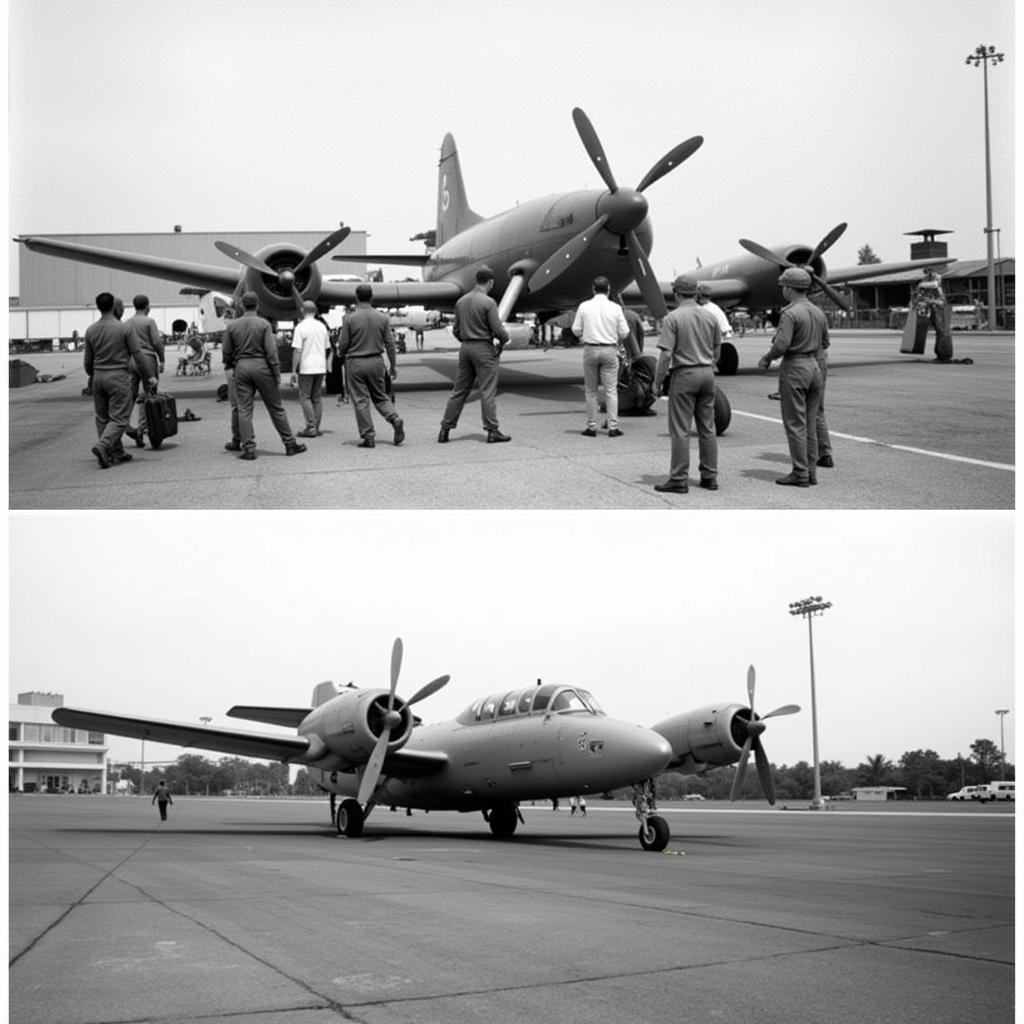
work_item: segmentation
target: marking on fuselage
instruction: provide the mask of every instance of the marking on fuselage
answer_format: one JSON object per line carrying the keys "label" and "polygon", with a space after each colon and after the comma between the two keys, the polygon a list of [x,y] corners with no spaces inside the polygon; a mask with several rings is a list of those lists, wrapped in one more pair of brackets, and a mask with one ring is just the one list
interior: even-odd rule
{"label": "marking on fuselage", "polygon": [[[830,428],[829,432],[831,436],[888,449],[982,467],[1015,472],[1015,465],[988,461],[931,450],[881,441],[870,438],[838,432]],[[733,414],[781,425],[783,421],[777,418],[733,409]]]}

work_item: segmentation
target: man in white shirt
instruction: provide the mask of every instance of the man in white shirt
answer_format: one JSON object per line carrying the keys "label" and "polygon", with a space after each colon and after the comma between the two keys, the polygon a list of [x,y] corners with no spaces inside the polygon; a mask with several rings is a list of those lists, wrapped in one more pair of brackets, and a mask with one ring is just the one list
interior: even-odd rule
{"label": "man in white shirt", "polygon": [[698,284],[697,303],[713,314],[718,322],[723,339],[732,336],[733,332],[727,315],[711,298],[711,287],[703,282]]}
{"label": "man in white shirt", "polygon": [[623,436],[618,426],[618,404],[619,342],[626,343],[632,359],[639,355],[621,306],[610,300],[610,282],[606,277],[600,276],[593,280],[593,298],[580,304],[571,329],[584,345],[583,364],[587,423],[582,435],[589,437],[597,437],[598,385],[605,389],[609,437]]}
{"label": "man in white shirt", "polygon": [[326,353],[328,342],[328,332],[326,326],[316,318],[317,308],[315,303],[307,300],[303,304],[304,319],[295,326],[292,342],[293,356],[292,384],[298,383],[300,404],[306,421],[306,428],[297,434],[301,437],[315,437],[321,435],[322,401],[322,392],[324,377],[326,373]]}

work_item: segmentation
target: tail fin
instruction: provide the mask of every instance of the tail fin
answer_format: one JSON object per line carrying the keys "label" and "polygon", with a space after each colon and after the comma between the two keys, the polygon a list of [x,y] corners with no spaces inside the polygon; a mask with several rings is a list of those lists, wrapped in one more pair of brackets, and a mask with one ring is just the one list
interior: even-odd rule
{"label": "tail fin", "polygon": [[334,683],[330,681],[325,681],[316,685],[313,690],[311,703],[314,709],[337,695],[338,691]]}
{"label": "tail fin", "polygon": [[480,222],[483,218],[471,210],[468,204],[455,141],[449,132],[442,141],[438,178],[437,228],[436,244],[439,246],[450,240],[468,227]]}

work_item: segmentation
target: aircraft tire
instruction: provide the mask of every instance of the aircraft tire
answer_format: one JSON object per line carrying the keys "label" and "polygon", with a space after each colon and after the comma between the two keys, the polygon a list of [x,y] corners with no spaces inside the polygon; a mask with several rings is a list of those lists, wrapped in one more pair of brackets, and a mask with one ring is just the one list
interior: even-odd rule
{"label": "aircraft tire", "polygon": [[715,394],[715,407],[714,414],[716,435],[720,436],[724,434],[728,428],[731,422],[731,406],[727,397],[721,390],[716,387]]}
{"label": "aircraft tire", "polygon": [[336,824],[338,834],[353,838],[358,838],[363,834],[364,814],[357,800],[349,798],[343,801],[337,811]]}
{"label": "aircraft tire", "polygon": [[515,832],[518,821],[515,803],[500,803],[490,809],[487,820],[492,833],[496,838],[503,839],[510,838]]}
{"label": "aircraft tire", "polygon": [[660,816],[652,815],[641,825],[638,835],[640,843],[643,849],[656,852],[662,851],[667,847],[670,837],[670,830],[667,822]]}
{"label": "aircraft tire", "polygon": [[738,368],[739,362],[738,352],[734,344],[730,342],[723,341],[720,348],[720,354],[717,366],[719,375],[724,376],[731,376],[736,374]]}

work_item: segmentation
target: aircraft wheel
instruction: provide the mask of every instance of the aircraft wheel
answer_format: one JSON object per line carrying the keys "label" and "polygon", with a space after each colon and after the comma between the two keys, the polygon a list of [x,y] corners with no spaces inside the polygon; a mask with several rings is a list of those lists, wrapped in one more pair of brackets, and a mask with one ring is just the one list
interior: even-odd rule
{"label": "aircraft wheel", "polygon": [[656,852],[664,850],[668,844],[670,837],[670,830],[667,822],[661,816],[651,815],[641,827],[638,834],[640,843],[643,849]]}
{"label": "aircraft wheel", "polygon": [[731,376],[736,374],[739,363],[738,351],[733,343],[723,341],[720,348],[720,354],[717,366],[719,374],[723,376]]}
{"label": "aircraft wheel", "polygon": [[492,834],[497,838],[501,839],[510,838],[516,830],[518,819],[515,803],[502,803],[491,808],[488,817],[488,821]]}
{"label": "aircraft wheel", "polygon": [[358,838],[363,834],[364,814],[357,800],[353,799],[345,799],[337,810],[336,823],[338,833],[351,838]]}
{"label": "aircraft wheel", "polygon": [[715,394],[715,405],[714,414],[716,435],[720,436],[724,434],[730,425],[731,419],[731,406],[727,397],[721,390],[716,387]]}

